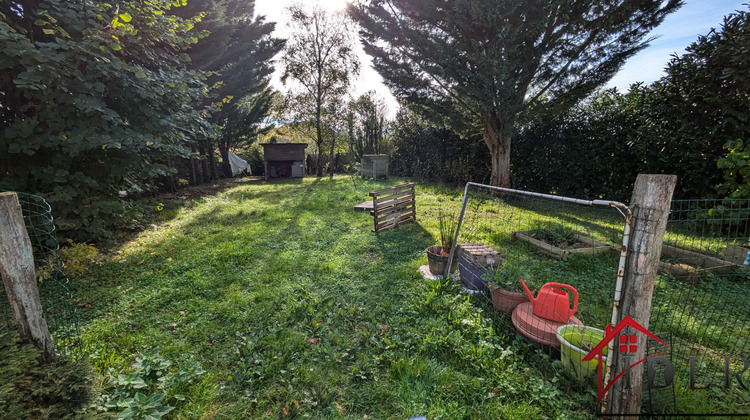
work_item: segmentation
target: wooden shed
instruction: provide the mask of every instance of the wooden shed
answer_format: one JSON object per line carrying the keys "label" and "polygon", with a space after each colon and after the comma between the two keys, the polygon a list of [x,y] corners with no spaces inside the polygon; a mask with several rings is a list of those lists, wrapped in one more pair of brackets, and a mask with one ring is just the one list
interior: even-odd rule
{"label": "wooden shed", "polygon": [[300,178],[304,177],[305,149],[309,146],[305,143],[263,143],[265,167],[265,179],[274,178]]}
{"label": "wooden shed", "polygon": [[362,156],[361,167],[361,177],[370,177],[374,179],[379,177],[388,178],[388,155],[366,154]]}

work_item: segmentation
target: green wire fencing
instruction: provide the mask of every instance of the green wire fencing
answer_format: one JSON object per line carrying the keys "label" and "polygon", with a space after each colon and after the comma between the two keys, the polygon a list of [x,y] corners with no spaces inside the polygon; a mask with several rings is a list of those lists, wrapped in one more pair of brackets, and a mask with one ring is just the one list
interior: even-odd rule
{"label": "green wire fencing", "polygon": [[[745,263],[750,252],[750,200],[727,199],[719,200],[700,199],[673,201],[663,245],[658,277],[653,296],[650,329],[669,334],[672,339],[672,357],[677,371],[692,372],[692,385],[702,388],[708,386],[725,387],[727,362],[731,372],[742,372],[742,362],[733,356],[750,358],[750,268]],[[741,386],[735,382],[734,387]]]}
{"label": "green wire fencing", "polygon": [[[59,250],[59,243],[55,235],[55,228],[51,207],[41,196],[16,191],[22,209],[25,224],[32,245],[40,297],[45,317],[58,354],[63,354],[76,358],[80,356],[80,338],[78,314],[68,287],[69,281],[63,269],[64,265]],[[0,288],[0,331],[15,328],[13,315],[4,288]]]}

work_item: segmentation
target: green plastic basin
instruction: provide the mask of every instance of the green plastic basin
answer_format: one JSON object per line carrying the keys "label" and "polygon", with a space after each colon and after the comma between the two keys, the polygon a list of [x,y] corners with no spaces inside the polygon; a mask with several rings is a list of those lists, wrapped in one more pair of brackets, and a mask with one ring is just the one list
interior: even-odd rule
{"label": "green plastic basin", "polygon": [[[581,380],[593,380],[595,384],[597,381],[597,377],[598,357],[586,362],[582,360],[605,336],[605,331],[591,327],[576,325],[564,325],[559,327],[556,333],[557,338],[561,345],[561,360],[564,366],[572,372]],[[606,366],[607,354],[606,346],[603,350],[603,367]]]}

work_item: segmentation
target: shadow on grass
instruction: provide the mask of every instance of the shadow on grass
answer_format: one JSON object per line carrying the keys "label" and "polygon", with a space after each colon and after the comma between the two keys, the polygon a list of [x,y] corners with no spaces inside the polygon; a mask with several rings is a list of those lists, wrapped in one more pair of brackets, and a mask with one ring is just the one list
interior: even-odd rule
{"label": "shadow on grass", "polygon": [[[92,302],[91,308],[81,308],[83,326],[100,323],[104,319],[117,326],[122,337],[113,339],[126,348],[132,347],[138,340],[124,339],[132,334],[171,334],[172,312],[184,306],[198,308],[218,327],[222,322],[219,312],[240,329],[248,308],[239,308],[240,304],[258,300],[266,302],[275,301],[273,307],[258,307],[255,312],[282,310],[293,289],[301,287],[318,289],[323,293],[331,292],[360,303],[374,302],[389,292],[399,292],[397,284],[410,279],[425,248],[432,242],[430,234],[419,224],[411,224],[377,234],[371,232],[371,217],[352,208],[360,199],[361,192],[346,178],[303,180],[257,181],[236,184],[194,206],[186,215],[176,216],[154,231],[153,238],[146,235],[123,249],[122,258],[106,264],[89,277],[76,282],[74,293],[87,302]],[[358,189],[381,188],[385,184],[396,184],[398,180],[383,182],[358,182]],[[244,290],[245,295],[240,300],[235,294]],[[114,328],[102,328],[110,334]],[[207,331],[205,341],[212,340]]]}

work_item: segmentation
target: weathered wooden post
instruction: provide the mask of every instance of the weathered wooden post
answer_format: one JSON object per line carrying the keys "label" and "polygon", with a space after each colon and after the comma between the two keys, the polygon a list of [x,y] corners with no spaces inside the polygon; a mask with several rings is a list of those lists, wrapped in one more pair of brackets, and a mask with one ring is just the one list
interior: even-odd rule
{"label": "weathered wooden post", "polygon": [[0,193],[0,274],[22,338],[29,341],[42,351],[44,360],[52,360],[56,358],[56,354],[46,321],[43,315],[37,284],[31,243],[24,222],[21,208],[16,193],[7,193]]}
{"label": "weathered wooden post", "polygon": [[[618,324],[625,316],[629,316],[645,328],[649,325],[652,296],[662,248],[662,242],[668,219],[673,192],[678,178],[673,175],[641,175],[637,177],[630,204],[633,217],[628,259],[626,263],[618,320]],[[632,415],[640,412],[642,397],[642,384],[644,363],[640,363],[629,371],[629,378],[622,378],[614,383],[605,402],[603,413],[617,415]],[[635,353],[625,356],[616,351],[611,352],[608,358],[613,376],[628,369],[630,364],[645,358],[646,345],[638,345]]]}

